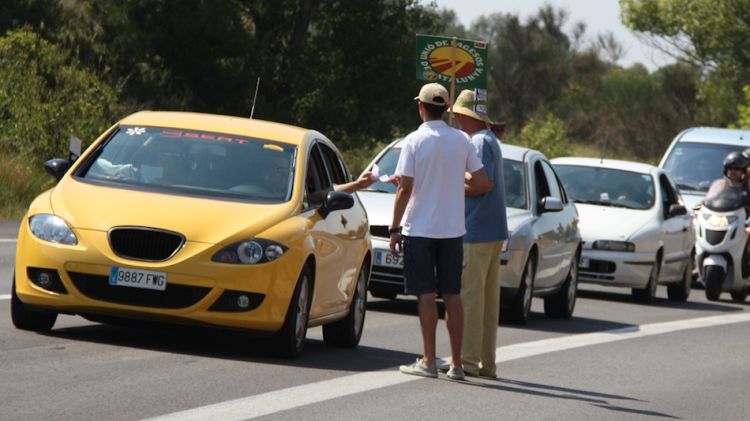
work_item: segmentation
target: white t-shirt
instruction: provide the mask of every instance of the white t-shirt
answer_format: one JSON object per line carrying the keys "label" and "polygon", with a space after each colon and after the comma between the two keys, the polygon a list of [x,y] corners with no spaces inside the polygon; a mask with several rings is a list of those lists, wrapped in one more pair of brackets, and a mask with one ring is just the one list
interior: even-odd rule
{"label": "white t-shirt", "polygon": [[472,173],[482,168],[482,164],[468,135],[461,131],[450,127],[443,120],[432,120],[424,123],[404,139],[400,156],[396,169],[396,175],[414,177],[413,190],[402,221],[402,231],[404,235],[431,238],[451,238],[460,237],[465,234],[464,213],[464,172]]}

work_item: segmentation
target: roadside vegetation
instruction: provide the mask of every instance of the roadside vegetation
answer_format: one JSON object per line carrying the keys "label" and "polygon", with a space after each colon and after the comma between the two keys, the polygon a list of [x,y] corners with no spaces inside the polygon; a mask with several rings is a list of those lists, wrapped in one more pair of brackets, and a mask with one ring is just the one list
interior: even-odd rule
{"label": "roadside vegetation", "polygon": [[168,0],[6,0],[0,7],[0,218],[19,218],[33,196],[54,183],[41,166],[46,159],[65,156],[70,135],[82,139],[85,147],[116,120],[138,109],[181,110],[249,116],[258,79],[260,83],[254,117],[310,127],[326,134],[338,145],[354,174],[360,171],[384,145],[414,129],[420,123],[412,99],[421,84],[414,76],[415,33],[450,35],[487,41],[490,45],[488,84],[490,117],[507,124],[504,141],[540,149],[551,157],[566,155],[609,157],[655,163],[675,134],[693,125],[747,127],[750,121],[750,22],[750,0],[687,1],[621,0],[623,22],[646,40],[672,53],[677,62],[652,71],[639,64],[622,67],[623,48],[611,33],[589,34],[582,22],[569,29],[567,12],[547,4],[526,21],[511,13],[487,14],[466,27],[458,23],[455,12],[414,0],[260,0],[256,1]]}

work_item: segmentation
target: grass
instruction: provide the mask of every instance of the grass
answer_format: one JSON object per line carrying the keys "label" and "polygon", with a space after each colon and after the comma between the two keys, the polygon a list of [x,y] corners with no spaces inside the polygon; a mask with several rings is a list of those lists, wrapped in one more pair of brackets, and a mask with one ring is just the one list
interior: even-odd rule
{"label": "grass", "polygon": [[40,193],[54,185],[54,179],[45,172],[41,164],[32,164],[27,161],[0,151],[0,198],[0,219],[18,220],[23,216],[32,200]]}

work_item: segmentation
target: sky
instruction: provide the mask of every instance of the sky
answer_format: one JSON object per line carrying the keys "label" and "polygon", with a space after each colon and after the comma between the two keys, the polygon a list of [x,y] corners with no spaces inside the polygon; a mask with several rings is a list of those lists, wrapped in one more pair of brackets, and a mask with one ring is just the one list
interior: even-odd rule
{"label": "sky", "polygon": [[[582,22],[586,24],[586,40],[593,41],[597,34],[611,31],[622,46],[625,52],[624,57],[618,61],[619,65],[626,67],[636,62],[639,62],[652,71],[674,60],[640,42],[633,32],[622,24],[619,17],[620,9],[618,0],[434,0],[438,7],[450,9],[455,11],[460,22],[467,28],[476,18],[493,13],[509,13],[517,15],[521,18],[521,22],[525,22],[526,18],[537,13],[540,7],[546,4],[550,4],[556,9],[565,9],[568,13],[568,20],[563,29],[568,35],[572,34],[573,25],[577,22]],[[431,0],[420,0],[424,4],[428,4]]]}

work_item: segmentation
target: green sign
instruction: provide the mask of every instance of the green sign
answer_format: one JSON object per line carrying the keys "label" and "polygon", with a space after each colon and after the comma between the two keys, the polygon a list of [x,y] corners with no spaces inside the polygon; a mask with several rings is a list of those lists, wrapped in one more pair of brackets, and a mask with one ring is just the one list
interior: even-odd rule
{"label": "green sign", "polygon": [[449,85],[454,72],[452,64],[452,57],[455,57],[455,72],[456,84],[464,88],[477,88],[486,89],[487,81],[487,70],[488,62],[487,43],[483,41],[457,39],[455,50],[452,46],[452,38],[417,34],[416,43],[417,63],[416,67],[418,80],[438,82]]}

